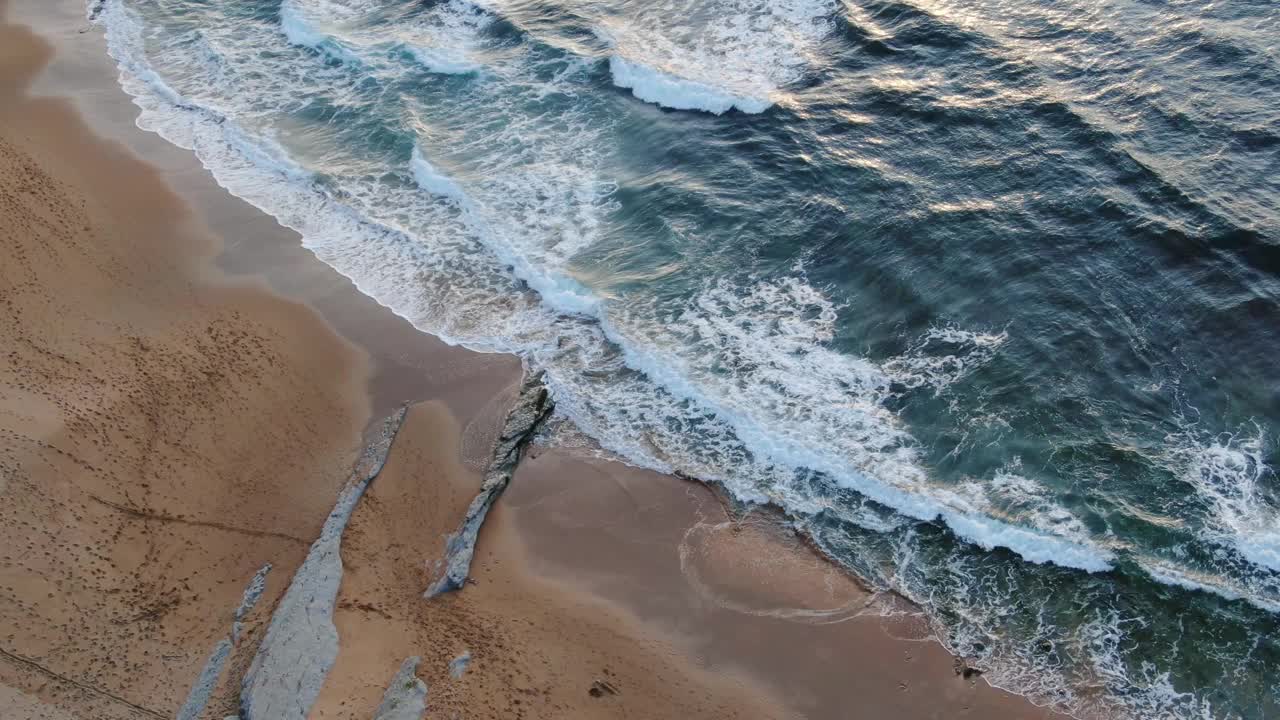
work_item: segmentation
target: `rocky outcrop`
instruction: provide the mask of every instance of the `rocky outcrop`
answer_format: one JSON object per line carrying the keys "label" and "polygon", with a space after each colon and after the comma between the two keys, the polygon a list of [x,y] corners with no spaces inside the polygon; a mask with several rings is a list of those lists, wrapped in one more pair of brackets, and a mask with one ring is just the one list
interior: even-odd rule
{"label": "rocky outcrop", "polygon": [[232,650],[233,644],[229,637],[224,637],[215,646],[196,681],[190,689],[186,700],[176,715],[177,720],[197,720],[203,712],[222,672],[223,667]]}
{"label": "rocky outcrop", "polygon": [[467,580],[479,531],[492,505],[509,484],[524,448],[554,407],[540,373],[525,377],[516,402],[507,416],[502,432],[498,439],[480,491],[470,505],[458,531],[447,540],[444,574],[429,587],[424,596],[428,598],[461,588]]}
{"label": "rocky outcrop", "polygon": [[234,645],[238,641],[242,620],[254,607],[265,589],[265,579],[272,566],[268,563],[254,575],[244,591],[240,605],[235,612],[229,634],[216,644],[196,681],[191,688],[185,702],[176,715],[177,720],[195,720],[201,716],[209,700]]}
{"label": "rocky outcrop", "polygon": [[340,554],[341,536],[356,506],[367,488],[381,470],[407,411],[403,408],[384,421],[377,435],[364,450],[348,483],[325,522],[319,538],[313,544],[276,609],[264,638],[242,682],[240,717],[244,720],[305,720],[338,653],[338,634],[332,618],[343,570]]}
{"label": "rocky outcrop", "polygon": [[257,572],[246,587],[242,595],[242,601],[235,613],[232,626],[231,639],[233,643],[238,642],[242,621],[258,602],[266,587],[266,577],[272,568],[272,564],[268,563]]}
{"label": "rocky outcrop", "polygon": [[426,710],[428,688],[422,680],[416,677],[416,670],[420,662],[420,657],[410,657],[403,662],[399,670],[393,678],[384,694],[381,702],[374,715],[372,720],[421,720]]}
{"label": "rocky outcrop", "polygon": [[968,659],[963,657],[956,657],[953,662],[953,667],[957,675],[961,675],[965,679],[971,679],[975,677],[979,677],[984,674],[984,670],[970,665]]}

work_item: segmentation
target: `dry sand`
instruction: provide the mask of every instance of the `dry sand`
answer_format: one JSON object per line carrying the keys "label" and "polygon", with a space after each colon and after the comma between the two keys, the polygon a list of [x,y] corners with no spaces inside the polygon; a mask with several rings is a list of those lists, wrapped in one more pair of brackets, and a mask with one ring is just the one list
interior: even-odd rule
{"label": "dry sand", "polygon": [[347,474],[370,410],[365,391],[368,363],[361,352],[335,335],[312,309],[273,296],[259,285],[227,283],[211,264],[220,246],[151,170],[122,149],[99,142],[64,102],[20,97],[16,93],[48,58],[49,48],[22,30],[6,29],[0,37],[3,53],[0,114],[0,495],[0,682],[84,718],[171,717],[216,638],[225,634],[245,583],[267,561],[277,565],[266,607],[304,554]]}
{"label": "dry sand", "polygon": [[[354,515],[343,542],[346,569],[335,618],[343,647],[312,717],[368,718],[402,659],[421,654],[420,676],[430,685],[428,718],[858,718],[1050,718],[1021,699],[954,674],[951,659],[910,615],[888,622],[876,613],[894,600],[870,596],[763,514],[734,520],[709,489],[685,481],[554,450],[528,458],[482,534],[469,587],[429,603],[420,594],[474,490],[520,373],[514,358],[467,353],[417,332],[300,249],[296,235],[217,188],[190,155],[132,127],[133,108],[116,86],[97,31],[86,29],[78,0],[22,1],[13,10],[55,42],[57,52],[23,28],[0,27],[0,630],[0,719],[173,717],[213,644],[225,634],[245,582],[267,561],[276,567],[205,717],[220,718],[234,710],[237,678],[287,580],[317,532],[355,456],[362,427],[402,401],[416,401],[385,468]],[[40,72],[39,92],[72,95],[78,101],[34,99],[21,93]],[[450,676],[448,663],[464,652],[473,659],[461,677]]]}

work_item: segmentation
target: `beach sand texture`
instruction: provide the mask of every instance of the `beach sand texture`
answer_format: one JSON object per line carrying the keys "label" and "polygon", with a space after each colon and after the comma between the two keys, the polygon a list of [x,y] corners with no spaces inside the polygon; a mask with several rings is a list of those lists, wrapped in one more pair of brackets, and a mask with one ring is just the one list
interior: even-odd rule
{"label": "beach sand texture", "polygon": [[[334,617],[342,648],[310,717],[369,718],[404,659],[420,655],[418,674],[429,686],[427,718],[1042,718],[1050,713],[953,671],[953,660],[912,617],[886,620],[877,611],[894,599],[872,596],[792,536],[768,512],[737,518],[704,486],[555,449],[534,448],[481,533],[470,585],[432,601],[422,599],[452,532],[479,485],[491,446],[520,381],[519,361],[452,348],[415,331],[298,248],[296,236],[217,188],[187,155],[109,117],[130,117],[104,52],[91,74],[61,67],[53,76],[93,85],[103,109],[86,123],[69,100],[27,95],[28,86],[61,51],[22,26],[0,28],[0,719],[174,717],[215,644],[226,636],[246,583],[269,562],[265,594],[247,618],[203,717],[221,719],[237,710],[239,683],[276,604],[351,472],[366,427],[403,402],[414,402],[384,469],[355,511],[342,540],[344,574]],[[78,3],[28,3],[8,11],[49,22],[36,30],[78,42]]]}
{"label": "beach sand texture", "polygon": [[[13,93],[47,56],[47,47],[21,31],[6,30],[0,48],[26,50],[4,62],[6,97],[0,107],[0,234],[5,259],[0,265],[0,490],[1,604],[0,670],[6,684],[85,717],[171,716],[186,693],[186,682],[227,626],[245,584],[268,561],[284,579],[301,559],[346,475],[369,411],[364,389],[368,368],[362,353],[333,334],[313,311],[252,286],[226,283],[210,264],[219,244],[195,224],[181,202],[145,165],[122,149],[100,143],[62,101],[15,98]],[[283,584],[272,581],[263,607],[268,608]]]}

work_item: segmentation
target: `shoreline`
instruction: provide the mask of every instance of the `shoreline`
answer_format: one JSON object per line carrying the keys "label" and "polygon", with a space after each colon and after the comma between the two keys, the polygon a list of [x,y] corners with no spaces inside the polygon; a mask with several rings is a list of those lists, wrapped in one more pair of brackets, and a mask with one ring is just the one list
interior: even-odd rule
{"label": "shoreline", "polygon": [[[891,712],[908,717],[1058,717],[1018,696],[955,675],[951,656],[922,629],[861,612],[872,599],[849,575],[770,521],[745,523],[727,516],[712,487],[554,449],[532,454],[520,467],[505,499],[498,503],[477,547],[473,585],[435,605],[420,600],[431,561],[437,560],[477,481],[519,377],[520,361],[512,356],[479,354],[447,344],[410,326],[302,248],[297,234],[217,186],[193,155],[133,126],[136,110],[115,81],[115,67],[75,1],[22,11],[51,36],[51,48],[9,46],[39,77],[26,92],[39,103],[72,106],[103,140],[119,142],[174,198],[179,208],[164,222],[217,240],[189,253],[191,283],[227,286],[294,309],[321,326],[311,347],[344,347],[351,367],[332,371],[326,388],[342,385],[364,426],[403,403],[416,403],[405,431],[407,448],[394,448],[385,472],[353,515],[342,557],[348,566],[335,615],[343,649],[311,717],[367,717],[395,667],[410,653],[428,659],[419,673],[431,688],[430,718],[448,709],[495,716],[673,717],[837,717],[856,701],[872,718]],[[150,691],[181,701],[221,619],[191,636],[177,687]],[[336,492],[336,475],[311,496],[291,536],[310,542]],[[293,546],[268,582],[269,591],[252,621],[255,638],[301,556],[297,541],[278,539]],[[214,601],[224,608],[246,579],[228,575]],[[472,652],[472,665],[459,679],[448,674],[448,660]],[[213,706],[226,711],[236,689],[224,680]],[[587,692],[597,681],[618,688],[618,695],[602,698]],[[355,437],[328,452],[354,457]],[[0,1],[0,19],[22,21],[13,10]],[[327,464],[340,476],[350,464],[338,459]],[[10,692],[8,672],[0,676],[0,691]],[[248,663],[242,647],[230,665]]]}

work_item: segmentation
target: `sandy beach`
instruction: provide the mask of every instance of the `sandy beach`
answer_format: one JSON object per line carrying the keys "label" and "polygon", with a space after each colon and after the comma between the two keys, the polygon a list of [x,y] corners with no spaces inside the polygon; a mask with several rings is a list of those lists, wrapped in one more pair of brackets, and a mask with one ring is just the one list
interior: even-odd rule
{"label": "sandy beach", "polygon": [[265,593],[243,625],[202,717],[218,720],[237,713],[241,680],[275,608],[348,477],[368,427],[404,403],[412,406],[385,466],[355,511],[341,541],[344,572],[334,615],[341,649],[310,718],[369,718],[403,659],[420,655],[429,718],[1044,718],[1058,716],[958,671],[916,612],[893,596],[873,594],[815,553],[768,511],[738,515],[706,486],[557,448],[532,447],[483,529],[467,587],[428,601],[422,595],[478,486],[522,374],[518,358],[472,353],[418,332],[302,249],[296,234],[219,188],[191,155],[133,127],[134,108],[114,81],[115,69],[80,2],[1,2],[0,45],[0,560],[0,719],[173,717],[229,624],[247,582],[269,563]]}

